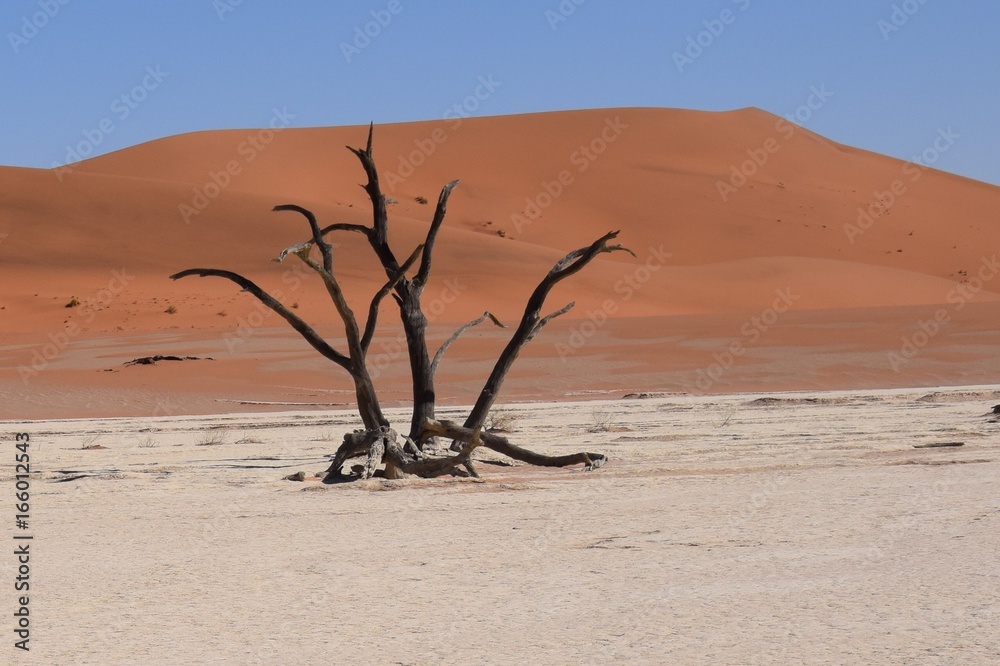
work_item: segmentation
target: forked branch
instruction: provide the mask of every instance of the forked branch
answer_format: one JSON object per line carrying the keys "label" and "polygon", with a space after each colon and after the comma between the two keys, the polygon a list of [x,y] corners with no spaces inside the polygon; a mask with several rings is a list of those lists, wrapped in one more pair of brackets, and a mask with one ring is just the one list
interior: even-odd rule
{"label": "forked branch", "polygon": [[430,374],[432,378],[436,375],[436,372],[444,354],[451,345],[468,330],[489,319],[499,328],[507,328],[493,314],[488,311],[476,319],[467,323],[454,332],[441,346],[436,353],[434,358],[431,363]]}
{"label": "forked branch", "polygon": [[368,180],[363,186],[372,204],[373,214],[373,222],[369,235],[370,242],[389,278],[399,271],[399,265],[393,253],[388,244],[388,221],[386,200],[380,189],[378,174],[375,164],[372,151],[373,131],[373,124],[370,124],[366,148],[362,150],[347,146],[350,151],[357,156],[362,165]]}
{"label": "forked branch", "polygon": [[455,180],[446,184],[441,191],[435,213],[424,243],[425,248],[420,267],[413,281],[418,282],[421,286],[425,285],[429,276],[433,251],[438,232],[445,218],[447,203],[453,189],[458,185],[460,181]]}
{"label": "forked branch", "polygon": [[395,276],[389,279],[374,296],[370,304],[367,320],[361,343],[362,350],[366,353],[369,348],[375,332],[381,301],[405,278],[405,274],[412,266],[424,250],[425,245],[418,245],[401,267]]}
{"label": "forked branch", "polygon": [[313,236],[312,243],[318,247],[321,253],[323,260],[323,267],[328,273],[332,273],[333,268],[332,255],[332,246],[325,241],[322,231],[314,214],[309,210],[294,204],[285,204],[276,206],[271,210],[276,211],[292,211],[297,212],[305,216],[309,223]]}
{"label": "forked branch", "polygon": [[578,272],[600,254],[624,251],[635,256],[632,251],[619,244],[610,244],[618,235],[619,231],[611,231],[586,247],[572,251],[556,263],[535,289],[529,299],[519,325],[508,344],[498,359],[489,378],[483,388],[476,403],[465,422],[465,427],[475,429],[482,426],[509,370],[524,345],[529,341],[552,319],[568,311],[573,303],[543,318],[539,316],[547,296],[553,287],[561,281]]}

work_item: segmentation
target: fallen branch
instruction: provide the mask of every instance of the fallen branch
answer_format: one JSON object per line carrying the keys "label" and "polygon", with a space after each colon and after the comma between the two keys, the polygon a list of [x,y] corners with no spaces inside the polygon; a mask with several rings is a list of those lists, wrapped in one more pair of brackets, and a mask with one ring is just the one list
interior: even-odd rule
{"label": "fallen branch", "polygon": [[461,449],[467,452],[472,442],[477,441],[484,447],[512,458],[532,465],[548,467],[564,467],[582,463],[587,471],[598,468],[607,462],[607,457],[601,453],[583,452],[558,456],[550,456],[534,452],[510,443],[507,439],[496,434],[468,428],[449,421],[425,421],[422,429],[421,438],[439,436],[468,444]]}

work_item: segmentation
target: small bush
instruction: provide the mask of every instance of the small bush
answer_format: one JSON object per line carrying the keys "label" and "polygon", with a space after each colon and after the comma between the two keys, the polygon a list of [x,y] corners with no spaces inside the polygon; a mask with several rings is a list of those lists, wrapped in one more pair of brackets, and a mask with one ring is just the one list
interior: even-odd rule
{"label": "small bush", "polygon": [[80,305],[80,301],[75,296],[70,299],[70,301],[63,307],[68,308],[72,308],[76,307]]}
{"label": "small bush", "polygon": [[175,306],[171,305],[164,311],[164,312],[171,315],[176,313],[177,312],[177,308]]}
{"label": "small bush", "polygon": [[197,443],[198,446],[212,446],[225,444],[226,442],[227,432],[218,430],[206,433]]}
{"label": "small bush", "polygon": [[515,426],[519,418],[517,414],[505,408],[501,407],[492,410],[486,420],[485,426],[485,430],[489,432],[502,432],[506,433],[513,432]]}
{"label": "small bush", "polygon": [[428,200],[426,197],[422,196],[417,196],[416,198],[415,196],[415,201],[419,204],[424,205],[428,204]]}
{"label": "small bush", "polygon": [[608,432],[615,430],[614,422],[615,418],[615,414],[611,412],[594,411],[592,414],[593,424],[586,430],[591,433]]}

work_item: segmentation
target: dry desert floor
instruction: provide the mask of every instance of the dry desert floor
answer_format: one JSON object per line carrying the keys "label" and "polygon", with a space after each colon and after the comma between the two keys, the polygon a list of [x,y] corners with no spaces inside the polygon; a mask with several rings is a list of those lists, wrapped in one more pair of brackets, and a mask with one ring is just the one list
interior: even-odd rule
{"label": "dry desert floor", "polygon": [[[178,417],[3,422],[8,454],[16,432],[30,432],[32,464],[31,652],[4,647],[4,663],[69,664],[613,664],[1000,664],[1000,426],[990,413],[1000,388],[972,388],[695,396],[663,395],[628,400],[509,405],[514,441],[548,452],[605,451],[611,462],[593,472],[481,463],[482,479],[374,480],[328,486],[282,480],[299,471],[322,472],[342,435],[358,423],[350,412],[299,412]],[[4,488],[13,489],[13,454],[0,467]],[[962,447],[921,448],[914,445],[957,443]],[[11,579],[14,559],[7,554],[3,567]],[[450,408],[439,415],[458,419],[462,410]],[[14,602],[6,583],[5,609]]]}

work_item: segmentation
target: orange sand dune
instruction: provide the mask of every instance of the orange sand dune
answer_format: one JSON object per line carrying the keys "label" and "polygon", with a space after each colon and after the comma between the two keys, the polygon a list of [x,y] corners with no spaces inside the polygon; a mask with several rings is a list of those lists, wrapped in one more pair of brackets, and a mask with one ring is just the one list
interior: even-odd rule
{"label": "orange sand dune", "polygon": [[[943,310],[942,331],[972,326],[988,342],[948,357],[936,335],[919,349],[924,364],[942,355],[932,374],[866,368],[865,386],[1000,380],[976,369],[995,355],[993,314],[1000,310],[995,251],[1000,245],[998,188],[832,142],[756,109],[717,113],[661,109],[611,109],[377,126],[374,147],[390,209],[391,241],[402,256],[423,239],[441,185],[460,177],[436,252],[435,279],[424,296],[435,326],[443,333],[487,309],[515,323],[533,286],[558,257],[614,228],[636,255],[606,256],[552,292],[551,308],[578,303],[562,324],[564,337],[583,325],[602,329],[572,351],[577,371],[546,390],[543,372],[517,395],[559,397],[575,382],[580,389],[618,387],[622,339],[633,326],[658,333],[627,349],[628,358],[660,374],[629,375],[636,388],[681,389],[693,383],[671,373],[689,357],[668,350],[672,330],[720,341],[740,336],[741,324],[762,316],[796,323],[784,344],[789,354],[804,354],[848,310],[854,327],[893,331],[891,335],[852,335],[848,343],[858,354],[890,354],[925,316]],[[207,337],[218,341],[266,330],[272,343],[311,353],[232,284],[213,278],[170,282],[168,274],[195,266],[235,269],[282,297],[323,332],[335,337],[341,332],[318,280],[290,261],[271,262],[281,249],[307,238],[307,225],[297,214],[270,212],[275,203],[298,203],[314,210],[322,222],[371,222],[360,166],[344,145],[363,146],[365,127],[212,131],[165,138],[53,171],[0,167],[0,391],[9,410],[39,398],[33,391],[85,390],[99,385],[87,354],[113,340],[110,364],[148,353],[191,353]],[[359,234],[336,234],[338,272],[359,311],[381,282],[370,252]],[[217,391],[235,396],[248,381],[267,394],[258,359],[239,349],[231,352]],[[741,369],[742,356],[727,375],[732,386],[750,390],[788,372],[771,363]],[[152,367],[164,391],[206,397],[190,384],[204,369],[189,365],[168,372]],[[100,378],[102,388],[129,394],[139,374],[116,372]],[[66,408],[75,413],[130,413],[138,408],[127,401]],[[848,369],[815,380],[827,388],[855,387],[858,377]],[[397,334],[391,303],[383,316],[387,341]],[[736,332],[693,323],[734,321]],[[977,306],[974,325],[961,316]],[[795,388],[794,378],[781,380],[782,388]]]}

